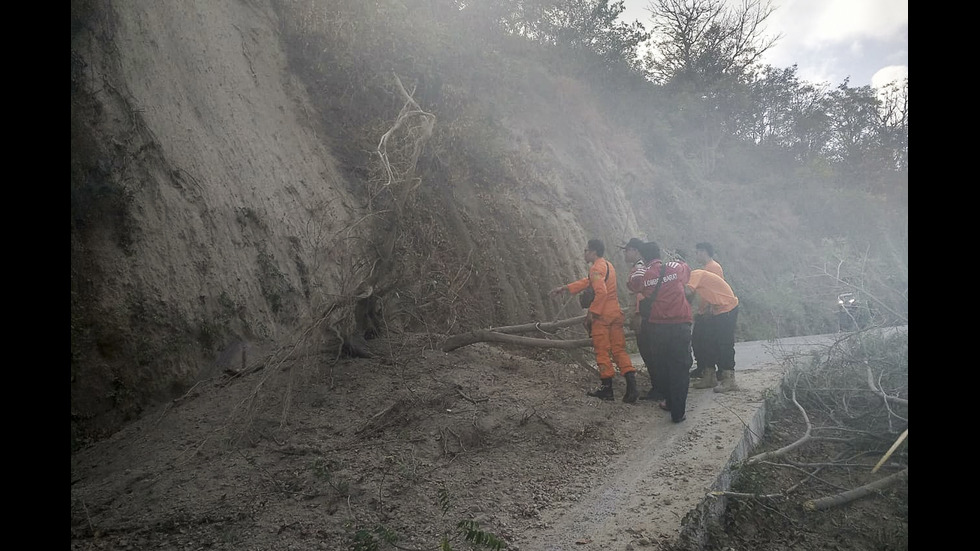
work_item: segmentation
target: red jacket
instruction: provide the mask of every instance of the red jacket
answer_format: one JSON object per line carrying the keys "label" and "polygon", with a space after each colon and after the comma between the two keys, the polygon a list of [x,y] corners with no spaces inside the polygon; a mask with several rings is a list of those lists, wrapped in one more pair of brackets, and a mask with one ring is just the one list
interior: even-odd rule
{"label": "red jacket", "polygon": [[[685,288],[690,278],[691,268],[684,262],[667,261],[662,275],[664,280],[660,287],[647,319],[651,323],[665,324],[680,323],[691,323],[693,319],[691,306],[686,297]],[[643,300],[649,297],[656,288],[661,271],[661,260],[657,259],[631,271],[628,282],[628,287],[630,291],[638,294],[638,299]]]}

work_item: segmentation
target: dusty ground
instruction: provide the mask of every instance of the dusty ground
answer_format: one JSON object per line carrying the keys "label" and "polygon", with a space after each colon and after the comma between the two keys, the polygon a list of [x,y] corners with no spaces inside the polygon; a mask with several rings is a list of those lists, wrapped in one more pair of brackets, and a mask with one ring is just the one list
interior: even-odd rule
{"label": "dusty ground", "polygon": [[[311,355],[284,362],[268,355],[260,370],[234,377],[224,375],[201,383],[180,400],[146,415],[109,439],[83,449],[71,457],[71,549],[349,549],[360,536],[363,550],[386,534],[396,535],[399,549],[435,549],[444,535],[455,537],[459,520],[476,520],[480,529],[506,541],[510,550],[671,548],[687,514],[704,499],[748,420],[780,373],[776,369],[740,371],[741,393],[726,395],[692,389],[687,422],[675,426],[655,405],[600,402],[583,394],[597,378],[568,354],[551,350],[532,358],[481,343],[446,353],[437,351],[438,342],[422,334],[372,341],[376,359],[337,359]],[[454,549],[466,548],[457,538]]]}

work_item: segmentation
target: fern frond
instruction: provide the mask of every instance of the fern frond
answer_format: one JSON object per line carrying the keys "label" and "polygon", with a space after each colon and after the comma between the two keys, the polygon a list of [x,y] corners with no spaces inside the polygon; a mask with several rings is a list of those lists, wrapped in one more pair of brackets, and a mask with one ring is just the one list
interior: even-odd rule
{"label": "fern frond", "polygon": [[440,488],[438,492],[438,497],[441,508],[444,516],[446,515],[452,506],[448,490],[444,488]]}

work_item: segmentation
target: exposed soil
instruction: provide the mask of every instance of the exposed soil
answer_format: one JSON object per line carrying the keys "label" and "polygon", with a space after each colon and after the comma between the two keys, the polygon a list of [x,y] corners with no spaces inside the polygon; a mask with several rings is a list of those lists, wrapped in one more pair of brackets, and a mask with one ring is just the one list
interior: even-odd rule
{"label": "exposed soil", "polygon": [[[727,395],[692,389],[687,422],[672,425],[667,414],[651,403],[602,402],[583,393],[596,383],[596,375],[570,353],[548,350],[533,357],[480,343],[448,353],[437,351],[438,342],[425,335],[404,335],[370,342],[376,358],[336,358],[310,355],[283,361],[270,353],[240,374],[227,373],[197,385],[183,398],[147,414],[107,440],[86,447],[71,457],[71,549],[369,549],[387,534],[397,535],[398,549],[436,549],[444,535],[457,538],[457,521],[472,520],[513,549],[679,549],[684,517],[704,500],[744,426],[780,373],[748,370],[739,373],[741,392]],[[868,549],[903,548],[866,546],[851,534],[901,529],[907,541],[907,484],[904,490],[827,514],[804,514],[791,506],[738,500],[730,526],[715,526],[714,549]],[[798,430],[778,420],[779,432],[788,438]],[[758,471],[755,476],[799,476],[792,473]],[[460,539],[450,539],[454,549],[468,549]],[[617,398],[622,396],[623,382],[617,377]]]}
{"label": "exposed soil", "polygon": [[[811,443],[781,460],[746,468],[741,472],[733,489],[738,492],[765,495],[782,494],[777,497],[744,497],[730,499],[726,516],[710,528],[710,544],[705,548],[711,551],[750,549],[761,551],[800,549],[895,550],[908,549],[908,486],[906,482],[876,493],[870,498],[855,501],[843,506],[818,511],[808,510],[802,505],[807,501],[837,494],[900,470],[907,459],[889,465],[878,475],[870,474],[868,467],[848,469],[796,468],[788,464],[827,463],[829,458],[838,457],[844,447],[829,443]],[[781,448],[792,443],[805,431],[805,424],[793,406],[776,412],[765,439],[757,449],[758,453]],[[877,458],[853,457],[853,464],[873,463]]]}

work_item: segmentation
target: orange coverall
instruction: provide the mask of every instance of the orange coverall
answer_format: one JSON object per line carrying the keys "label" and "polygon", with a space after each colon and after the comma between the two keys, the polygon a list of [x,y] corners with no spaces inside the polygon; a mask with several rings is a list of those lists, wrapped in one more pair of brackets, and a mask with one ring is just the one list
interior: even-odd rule
{"label": "orange coverall", "polygon": [[611,378],[616,374],[611,362],[614,362],[622,375],[635,371],[627,352],[623,325],[625,320],[618,301],[615,268],[605,258],[599,257],[591,266],[588,277],[570,283],[565,286],[572,295],[577,294],[591,285],[595,293],[595,298],[589,309],[593,316],[591,335],[601,378]]}

